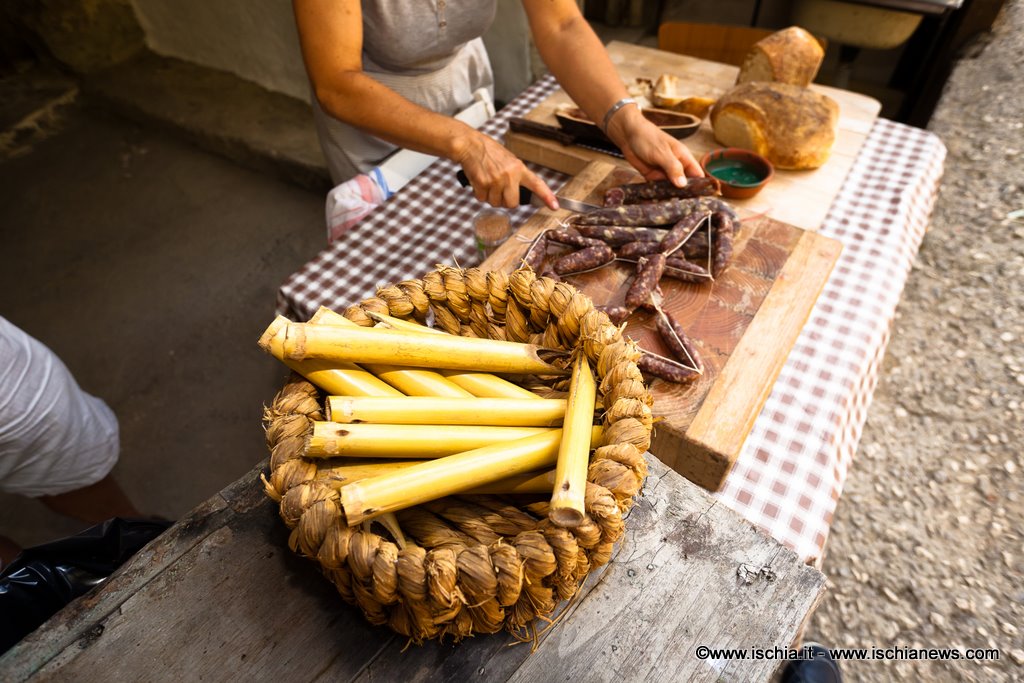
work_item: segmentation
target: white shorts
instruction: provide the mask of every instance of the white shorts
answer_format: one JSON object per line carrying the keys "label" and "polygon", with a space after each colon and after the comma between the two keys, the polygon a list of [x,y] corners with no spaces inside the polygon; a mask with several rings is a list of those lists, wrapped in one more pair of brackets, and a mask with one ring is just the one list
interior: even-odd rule
{"label": "white shorts", "polygon": [[0,491],[34,497],[59,494],[82,488],[102,480],[113,468],[119,456],[119,431],[116,416],[102,400],[84,392],[61,360],[47,347],[0,316]]}

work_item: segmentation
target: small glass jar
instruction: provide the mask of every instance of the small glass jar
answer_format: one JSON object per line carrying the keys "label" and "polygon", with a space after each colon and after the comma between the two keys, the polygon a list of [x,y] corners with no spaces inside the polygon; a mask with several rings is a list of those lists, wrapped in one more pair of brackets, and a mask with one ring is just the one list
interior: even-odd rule
{"label": "small glass jar", "polygon": [[512,232],[511,219],[508,212],[499,208],[490,207],[481,210],[473,216],[472,220],[474,233],[477,247],[482,259],[488,258],[502,244],[509,238]]}

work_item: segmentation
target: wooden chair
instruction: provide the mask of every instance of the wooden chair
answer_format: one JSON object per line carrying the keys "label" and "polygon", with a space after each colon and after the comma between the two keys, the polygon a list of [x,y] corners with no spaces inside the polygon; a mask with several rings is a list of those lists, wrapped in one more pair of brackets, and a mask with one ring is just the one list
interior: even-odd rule
{"label": "wooden chair", "polygon": [[[662,50],[691,56],[703,59],[737,66],[741,65],[750,48],[761,39],[775,32],[775,29],[739,26],[683,22],[665,22],[660,25],[658,35],[658,47]],[[827,47],[823,39],[816,36],[823,48]]]}

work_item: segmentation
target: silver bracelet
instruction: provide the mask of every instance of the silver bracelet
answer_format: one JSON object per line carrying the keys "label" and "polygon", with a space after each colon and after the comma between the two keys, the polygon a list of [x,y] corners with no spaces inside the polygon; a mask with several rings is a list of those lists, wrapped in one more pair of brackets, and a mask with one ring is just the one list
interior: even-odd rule
{"label": "silver bracelet", "polygon": [[622,108],[630,104],[636,104],[635,98],[627,97],[618,101],[611,106],[604,116],[601,128],[606,134],[612,117]]}

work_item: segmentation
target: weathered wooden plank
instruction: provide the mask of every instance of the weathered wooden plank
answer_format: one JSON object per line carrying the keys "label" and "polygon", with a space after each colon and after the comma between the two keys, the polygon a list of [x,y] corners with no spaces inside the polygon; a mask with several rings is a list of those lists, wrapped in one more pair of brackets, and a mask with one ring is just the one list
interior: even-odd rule
{"label": "weathered wooden plank", "polygon": [[[429,644],[402,652],[405,643],[396,641],[385,646],[355,680],[362,682],[390,680],[407,682],[438,681],[639,680],[643,679],[714,680],[721,672],[725,680],[764,681],[773,673],[775,662],[712,665],[700,662],[692,653],[700,643],[715,647],[789,646],[798,636],[806,614],[816,605],[824,586],[824,576],[799,562],[798,557],[652,457],[651,472],[636,506],[629,515],[626,535],[611,563],[589,577],[577,598],[565,606],[551,629],[541,629],[536,654],[506,634],[479,636],[457,645]],[[325,676],[335,681],[339,676],[328,669]]]}
{"label": "weathered wooden plank", "polygon": [[18,681],[26,679],[67,648],[89,643],[96,625],[117,609],[139,589],[162,572],[217,529],[233,512],[221,494],[217,494],[200,505],[167,531],[137,553],[105,581],[99,589],[90,592],[70,604],[0,657],[0,670],[4,675],[3,680]]}
{"label": "weathered wooden plank", "polygon": [[576,604],[542,642],[540,648],[511,676],[510,681],[564,680],[571,681],[640,680],[717,681],[768,681],[778,663],[773,661],[717,662],[699,660],[694,653],[699,644],[715,648],[789,647],[797,640],[805,615],[814,609],[824,590],[824,575],[800,562],[797,556],[652,458],[651,471],[641,499],[630,514],[622,549],[589,596]]}

